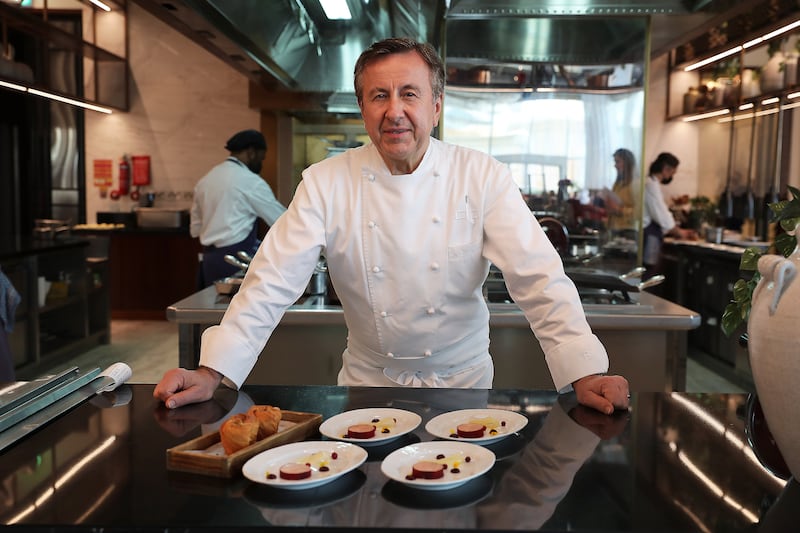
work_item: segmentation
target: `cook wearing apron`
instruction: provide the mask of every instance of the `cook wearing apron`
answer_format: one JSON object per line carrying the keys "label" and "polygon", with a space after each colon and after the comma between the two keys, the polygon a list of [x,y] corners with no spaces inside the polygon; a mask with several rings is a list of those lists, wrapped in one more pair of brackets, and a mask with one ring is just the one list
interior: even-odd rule
{"label": "cook wearing apron", "polygon": [[241,386],[286,308],[301,295],[322,252],[327,257],[330,278],[342,304],[349,335],[338,382],[342,385],[460,387],[492,387],[493,366],[489,353],[489,312],[481,290],[491,262],[503,271],[510,294],[525,313],[543,349],[557,390],[565,390],[579,377],[607,371],[608,361],[604,348],[588,327],[575,287],[563,271],[561,260],[521,197],[507,166],[480,152],[431,139],[420,165],[409,175],[391,175],[374,144],[356,148],[307,168],[289,209],[272,227],[250,266],[242,288],[233,299],[221,324],[206,330],[202,339],[200,364],[217,370],[236,386]]}
{"label": "cook wearing apron", "polygon": [[259,175],[266,150],[266,143],[262,134],[254,130],[245,130],[234,135],[225,145],[232,155],[216,166],[198,182],[195,188],[191,216],[190,234],[194,237],[198,237],[203,247],[202,260],[198,282],[199,288],[209,286],[215,281],[237,273],[239,268],[225,262],[224,257],[242,251],[252,255],[260,244],[257,233],[259,217],[271,226],[286,209],[278,202],[269,186]]}
{"label": "cook wearing apron", "polygon": [[644,237],[643,264],[646,268],[643,279],[647,279],[659,273],[660,267],[661,252],[664,236],[671,235],[683,238],[690,238],[691,231],[679,228],[663,197],[661,185],[670,184],[677,169],[679,162],[675,156],[666,152],[660,154],[650,166],[649,175],[645,184],[645,191],[643,217]]}

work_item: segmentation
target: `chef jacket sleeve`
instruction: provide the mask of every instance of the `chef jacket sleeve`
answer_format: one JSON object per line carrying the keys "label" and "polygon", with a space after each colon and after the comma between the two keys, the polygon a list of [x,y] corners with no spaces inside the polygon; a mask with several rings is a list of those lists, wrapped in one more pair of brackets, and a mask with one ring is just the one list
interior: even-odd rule
{"label": "chef jacket sleeve", "polygon": [[665,234],[675,227],[676,223],[673,216],[664,200],[660,184],[654,179],[648,178],[645,189],[645,205],[649,220],[659,225]]}
{"label": "chef jacket sleeve", "polygon": [[243,197],[248,199],[250,206],[259,218],[263,219],[268,225],[273,226],[278,218],[287,210],[276,198],[270,186],[264,180],[259,178],[254,184],[253,189]]}
{"label": "chef jacket sleeve", "polygon": [[592,332],[585,317],[577,291],[573,283],[566,275],[560,258],[542,229],[522,199],[507,167],[503,164],[486,182],[483,210],[484,214],[484,256],[502,271],[510,295],[524,313],[543,350],[554,384],[559,392],[569,391],[573,382],[588,375],[605,373],[608,369],[608,357],[602,344]]}

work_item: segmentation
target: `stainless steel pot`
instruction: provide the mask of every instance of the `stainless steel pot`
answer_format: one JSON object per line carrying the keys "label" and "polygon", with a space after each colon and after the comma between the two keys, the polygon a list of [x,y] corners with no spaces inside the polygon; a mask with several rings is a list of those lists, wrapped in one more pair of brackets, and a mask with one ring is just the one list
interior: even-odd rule
{"label": "stainless steel pot", "polygon": [[307,286],[305,293],[307,296],[318,295],[324,295],[327,291],[327,284],[328,278],[326,261],[320,260],[317,264]]}

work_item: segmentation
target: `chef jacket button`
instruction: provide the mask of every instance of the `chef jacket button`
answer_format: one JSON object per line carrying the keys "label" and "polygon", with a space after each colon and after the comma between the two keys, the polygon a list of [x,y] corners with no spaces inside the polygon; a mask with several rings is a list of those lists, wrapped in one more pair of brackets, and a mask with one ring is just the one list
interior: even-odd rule
{"label": "chef jacket button", "polygon": [[439,177],[440,175],[441,174],[437,171],[434,171],[433,174],[434,177]]}
{"label": "chef jacket button", "polygon": [[432,315],[435,314],[435,308],[433,307],[428,307],[426,311],[428,315]]}
{"label": "chef jacket button", "polygon": [[389,352],[385,355],[389,358],[394,358],[394,354],[391,352]]}
{"label": "chef jacket button", "polygon": [[439,216],[433,216],[432,221],[435,223],[439,223],[441,220]]}
{"label": "chef jacket button", "polygon": [[431,262],[430,268],[435,271],[439,270],[440,266],[437,262],[433,262],[432,264]]}
{"label": "chef jacket button", "polygon": [[427,350],[424,352],[424,356],[426,357],[430,357],[432,355],[432,351],[431,350]]}
{"label": "chef jacket button", "polygon": [[375,180],[375,176],[373,174],[369,174],[367,177],[367,178],[370,182],[374,182]]}
{"label": "chef jacket button", "polygon": [[379,273],[381,270],[382,269],[378,266],[374,266],[372,269],[373,272],[375,273]]}
{"label": "chef jacket button", "polygon": [[374,221],[369,221],[367,225],[368,225],[369,228],[374,228],[376,225]]}
{"label": "chef jacket button", "polygon": [[388,313],[386,311],[382,311],[380,314],[381,317],[387,317],[388,315]]}

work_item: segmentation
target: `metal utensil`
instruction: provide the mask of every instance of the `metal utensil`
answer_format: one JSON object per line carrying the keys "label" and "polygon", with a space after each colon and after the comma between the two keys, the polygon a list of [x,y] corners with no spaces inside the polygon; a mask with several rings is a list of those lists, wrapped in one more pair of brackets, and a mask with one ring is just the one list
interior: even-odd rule
{"label": "metal utensil", "polygon": [[237,257],[242,261],[248,265],[252,262],[253,258],[245,251],[241,250],[236,253]]}
{"label": "metal utensil", "polygon": [[228,254],[224,256],[225,262],[240,269],[245,273],[249,265],[241,261],[232,255]]}
{"label": "metal utensil", "polygon": [[628,272],[619,275],[619,279],[626,280],[632,278],[640,278],[645,271],[645,267],[640,266],[633,269]]}
{"label": "metal utensil", "polygon": [[659,274],[639,283],[638,286],[639,290],[643,290],[660,284],[665,281],[665,276]]}

